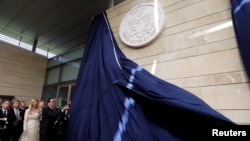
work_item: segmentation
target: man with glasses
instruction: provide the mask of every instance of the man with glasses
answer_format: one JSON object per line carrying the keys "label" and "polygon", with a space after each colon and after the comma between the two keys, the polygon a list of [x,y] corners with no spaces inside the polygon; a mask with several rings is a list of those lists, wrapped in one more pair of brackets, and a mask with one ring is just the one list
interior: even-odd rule
{"label": "man with glasses", "polygon": [[41,115],[42,117],[40,125],[40,141],[55,141],[56,139],[56,134],[57,130],[56,125],[56,121],[59,115],[63,113],[63,112],[69,108],[65,106],[61,109],[58,109],[56,106],[56,102],[53,98],[49,98],[47,101],[47,107],[43,109],[42,115]]}

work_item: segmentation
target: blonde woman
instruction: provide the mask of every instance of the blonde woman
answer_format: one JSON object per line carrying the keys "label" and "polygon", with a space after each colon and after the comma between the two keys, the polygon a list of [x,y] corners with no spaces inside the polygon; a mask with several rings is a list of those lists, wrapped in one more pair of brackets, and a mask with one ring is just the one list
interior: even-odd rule
{"label": "blonde woman", "polygon": [[23,134],[20,139],[20,141],[39,141],[39,137],[40,123],[39,116],[40,118],[40,110],[38,106],[39,101],[36,99],[32,99],[29,105],[29,108],[25,111],[24,122],[23,130]]}

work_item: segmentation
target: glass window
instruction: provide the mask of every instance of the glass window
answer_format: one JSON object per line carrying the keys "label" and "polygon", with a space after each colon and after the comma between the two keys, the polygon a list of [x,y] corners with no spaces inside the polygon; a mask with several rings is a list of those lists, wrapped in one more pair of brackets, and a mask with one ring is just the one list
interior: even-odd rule
{"label": "glass window", "polygon": [[81,60],[77,60],[77,61],[70,62],[65,64],[62,66],[61,77],[61,82],[69,81],[72,80],[76,80],[77,78],[78,73],[80,65]]}
{"label": "glass window", "polygon": [[74,95],[74,91],[75,85],[72,85],[71,88],[70,96],[70,100],[69,100],[71,104],[72,96]]}
{"label": "glass window", "polygon": [[80,49],[69,53],[68,53],[62,56],[61,62],[63,63],[71,61],[82,57],[83,53],[83,48]]}
{"label": "glass window", "polygon": [[47,78],[47,84],[52,84],[60,82],[59,81],[60,67],[56,67],[54,68],[50,68],[52,69],[47,70],[48,77]]}
{"label": "glass window", "polygon": [[66,87],[59,87],[59,91],[57,101],[57,106],[62,107],[66,105],[67,103],[68,97],[69,87],[68,86]]}
{"label": "glass window", "polygon": [[69,62],[73,60],[75,60],[81,58],[83,54],[84,48],[81,48],[77,50],[72,52],[67,53],[63,55],[57,56],[48,60],[48,62],[47,67],[51,67],[62,64],[63,63]]}
{"label": "glass window", "polygon": [[57,86],[48,86],[50,87],[45,87],[43,90],[43,94],[41,100],[43,100],[45,103],[46,105],[47,103],[48,98],[55,98],[56,100],[57,90]]}
{"label": "glass window", "polygon": [[[83,48],[61,55],[54,57],[48,60],[48,63],[46,75],[47,77],[45,81],[45,86],[43,90],[42,100],[47,101],[48,98],[53,98],[57,99],[57,102],[58,106],[63,106],[69,102],[70,103],[72,96],[74,88],[74,81],[76,81],[81,63],[81,58],[83,54],[84,48]],[[65,88],[65,85],[69,85],[67,86]]]}
{"label": "glass window", "polygon": [[61,62],[59,60],[60,56],[59,56],[52,58],[48,60],[48,62],[47,67],[51,67],[61,64]]}

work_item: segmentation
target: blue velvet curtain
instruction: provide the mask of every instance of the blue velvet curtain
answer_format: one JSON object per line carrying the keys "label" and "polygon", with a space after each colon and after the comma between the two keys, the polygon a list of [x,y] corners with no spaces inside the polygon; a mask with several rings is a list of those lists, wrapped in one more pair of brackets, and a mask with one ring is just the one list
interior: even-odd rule
{"label": "blue velvet curtain", "polygon": [[248,79],[250,79],[250,0],[231,0],[232,12],[232,16],[234,28],[239,49],[242,59],[246,72],[248,76]]}
{"label": "blue velvet curtain", "polygon": [[212,108],[203,101],[191,93],[181,88],[160,79],[156,77],[128,58],[124,55],[118,46],[112,32],[105,12],[94,17],[85,48],[72,100],[67,136],[67,141],[166,141],[189,140],[201,140],[197,138],[201,136],[203,140],[206,136],[211,136],[211,128],[228,125],[235,125],[233,122]]}

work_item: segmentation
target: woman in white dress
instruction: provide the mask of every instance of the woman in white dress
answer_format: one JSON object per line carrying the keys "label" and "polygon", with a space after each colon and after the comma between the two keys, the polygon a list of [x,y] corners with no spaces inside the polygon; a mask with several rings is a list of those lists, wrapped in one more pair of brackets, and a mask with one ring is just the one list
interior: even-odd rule
{"label": "woman in white dress", "polygon": [[40,110],[38,106],[38,102],[40,102],[36,99],[32,99],[29,105],[29,107],[25,112],[24,120],[23,133],[21,137],[20,136],[20,141],[39,141],[39,137],[40,123],[40,119],[39,121],[40,115]]}

